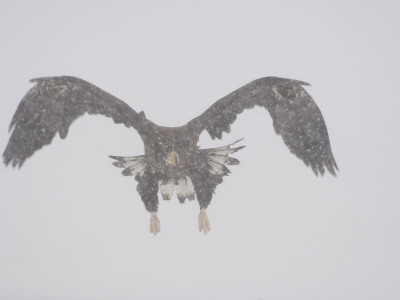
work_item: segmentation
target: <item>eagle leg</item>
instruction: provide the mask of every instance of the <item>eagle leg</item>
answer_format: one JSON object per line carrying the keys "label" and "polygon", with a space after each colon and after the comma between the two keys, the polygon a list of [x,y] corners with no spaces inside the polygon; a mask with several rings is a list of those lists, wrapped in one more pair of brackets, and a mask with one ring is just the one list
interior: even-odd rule
{"label": "eagle leg", "polygon": [[154,234],[155,237],[160,231],[160,222],[158,217],[157,216],[156,212],[152,212],[151,214],[150,223],[150,233]]}
{"label": "eagle leg", "polygon": [[208,234],[206,233],[211,230],[210,224],[206,213],[206,209],[204,208],[202,208],[199,215],[198,222],[199,229],[200,233],[203,229],[204,234]]}

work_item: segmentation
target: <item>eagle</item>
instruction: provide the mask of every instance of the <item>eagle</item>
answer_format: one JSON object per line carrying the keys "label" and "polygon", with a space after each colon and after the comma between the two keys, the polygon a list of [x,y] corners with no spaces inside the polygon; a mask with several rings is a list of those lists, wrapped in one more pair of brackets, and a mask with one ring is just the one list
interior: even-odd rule
{"label": "eagle", "polygon": [[3,155],[3,160],[6,166],[21,167],[27,159],[44,146],[50,144],[57,134],[64,140],[72,123],[85,113],[102,115],[111,118],[117,124],[123,124],[127,127],[136,129],[144,144],[144,155],[127,157],[123,156],[110,156],[114,161],[114,166],[123,168],[122,175],[133,176],[138,183],[137,190],[146,209],[150,214],[150,233],[157,235],[160,231],[160,222],[157,214],[159,202],[158,197],[159,192],[164,200],[169,200],[175,192],[180,202],[197,199],[201,210],[198,219],[198,229],[206,234],[211,228],[206,212],[216,188],[230,172],[228,166],[239,164],[239,160],[230,156],[245,146],[236,146],[240,140],[226,146],[209,149],[200,149],[198,143],[200,135],[205,129],[213,139],[221,139],[224,132],[229,134],[231,124],[236,120],[237,115],[256,106],[264,107],[270,114],[276,134],[281,135],[288,149],[306,164],[317,175],[324,175],[326,168],[333,176],[338,168],[331,149],[327,128],[321,111],[303,86],[310,85],[305,82],[275,77],[266,77],[257,79],[243,86],[217,101],[201,114],[180,127],[168,127],[160,126],[148,119],[143,111],[139,113],[121,100],[87,81],[71,76],[32,78],[35,84],[27,93],[18,106],[9,126],[11,135]]}

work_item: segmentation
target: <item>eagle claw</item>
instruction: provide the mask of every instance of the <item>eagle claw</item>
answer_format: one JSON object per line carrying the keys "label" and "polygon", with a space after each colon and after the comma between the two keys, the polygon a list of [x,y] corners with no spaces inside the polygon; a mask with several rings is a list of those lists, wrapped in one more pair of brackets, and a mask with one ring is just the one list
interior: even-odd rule
{"label": "eagle claw", "polygon": [[199,215],[198,221],[199,221],[198,225],[200,233],[203,229],[204,234],[208,234],[206,233],[211,230],[210,224],[208,218],[206,214],[206,210],[203,208],[202,208]]}
{"label": "eagle claw", "polygon": [[155,237],[160,231],[160,222],[155,212],[153,212],[151,213],[150,226],[150,233],[153,233]]}

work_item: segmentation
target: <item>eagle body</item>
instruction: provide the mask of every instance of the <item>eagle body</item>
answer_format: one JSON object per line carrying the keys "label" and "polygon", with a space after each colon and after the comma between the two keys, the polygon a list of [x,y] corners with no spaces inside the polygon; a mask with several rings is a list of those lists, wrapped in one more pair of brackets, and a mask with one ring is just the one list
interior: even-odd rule
{"label": "eagle body", "polygon": [[211,229],[206,213],[216,188],[230,172],[227,166],[239,164],[238,160],[229,156],[245,146],[232,146],[238,142],[221,147],[201,150],[198,146],[199,136],[205,129],[213,139],[221,139],[224,132],[229,134],[230,126],[243,111],[257,106],[265,108],[272,119],[275,132],[282,137],[289,150],[305,163],[317,175],[323,175],[326,169],[334,176],[337,165],[331,150],[328,133],[322,114],[312,98],[302,86],[308,84],[300,81],[274,77],[265,77],[252,81],[217,101],[201,114],[181,127],[168,127],[160,126],[147,119],[143,112],[138,113],[124,102],[101,89],[79,78],[67,76],[41,78],[30,80],[36,83],[21,101],[12,119],[10,126],[11,136],[3,155],[4,164],[21,167],[26,160],[45,145],[50,144],[57,133],[63,140],[67,136],[70,125],[78,118],[86,113],[103,115],[110,118],[115,122],[137,130],[144,144],[144,155],[128,157],[109,156],[115,160],[114,165],[123,169],[122,174],[126,176],[133,176],[138,183],[137,190],[147,211],[151,213],[150,232],[156,235],[160,230],[160,223],[157,216],[158,206],[158,193],[166,200],[170,200],[175,192],[180,202],[197,199],[200,207],[199,222],[199,230],[206,233]]}
{"label": "eagle body", "polygon": [[142,198],[146,208],[150,212],[157,211],[158,205],[157,196],[159,189],[164,200],[170,200],[175,189],[179,201],[183,203],[186,199],[194,200],[196,194],[201,208],[207,208],[211,200],[215,187],[222,182],[222,177],[228,174],[229,170],[225,165],[239,164],[238,160],[227,156],[244,147],[231,148],[231,145],[212,149],[200,149],[197,145],[200,135],[194,136],[191,125],[176,127],[161,127],[146,119],[144,127],[139,133],[145,145],[145,155],[137,157],[127,157],[109,156],[117,160],[114,166],[125,168],[122,173],[127,176],[134,176],[138,183],[137,189]]}
{"label": "eagle body", "polygon": [[[192,163],[196,160],[197,152],[197,144],[199,139],[199,135],[193,135],[193,132],[189,126],[171,127],[165,127],[159,126],[146,119],[143,131],[138,131],[141,137],[145,146],[145,155],[148,162],[150,164],[159,170],[162,170],[166,173],[183,173],[189,166]],[[165,164],[165,160],[168,155],[174,152],[179,155],[179,163],[174,166],[171,164]]]}

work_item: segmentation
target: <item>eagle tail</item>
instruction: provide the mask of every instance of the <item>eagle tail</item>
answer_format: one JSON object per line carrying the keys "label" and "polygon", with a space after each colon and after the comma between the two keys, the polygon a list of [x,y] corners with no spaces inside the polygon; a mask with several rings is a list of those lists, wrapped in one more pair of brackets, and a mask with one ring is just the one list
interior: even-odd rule
{"label": "eagle tail", "polygon": [[159,189],[164,200],[169,200],[172,198],[174,190],[175,190],[178,200],[182,203],[184,203],[186,199],[193,200],[195,199],[195,192],[193,184],[191,178],[188,176],[184,176],[177,179],[161,180],[159,182]]}

